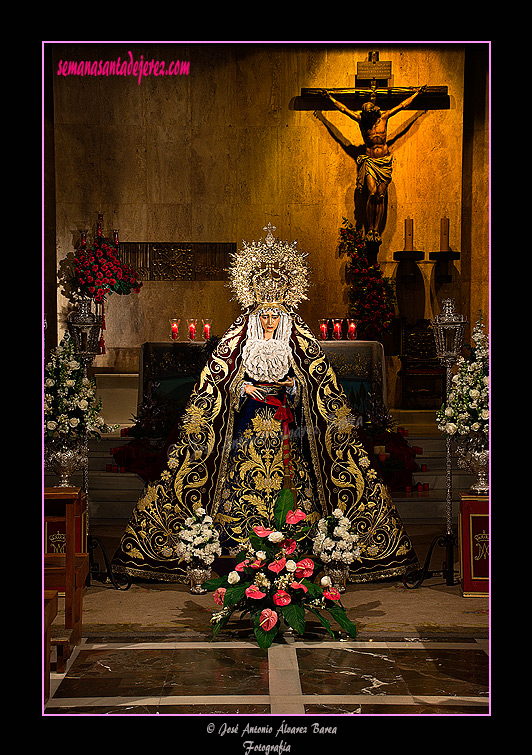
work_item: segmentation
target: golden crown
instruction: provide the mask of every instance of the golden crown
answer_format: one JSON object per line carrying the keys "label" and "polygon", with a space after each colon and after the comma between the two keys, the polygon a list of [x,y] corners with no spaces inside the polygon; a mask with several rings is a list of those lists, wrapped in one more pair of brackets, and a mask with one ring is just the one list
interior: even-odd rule
{"label": "golden crown", "polygon": [[263,230],[267,232],[264,240],[249,244],[243,240],[241,250],[231,255],[231,264],[229,270],[229,284],[235,294],[234,298],[238,300],[243,308],[264,306],[281,307],[287,309],[296,309],[300,301],[307,298],[305,293],[308,287],[308,270],[304,260],[307,255],[296,250],[297,242],[281,242],[272,235],[276,228],[269,223]]}

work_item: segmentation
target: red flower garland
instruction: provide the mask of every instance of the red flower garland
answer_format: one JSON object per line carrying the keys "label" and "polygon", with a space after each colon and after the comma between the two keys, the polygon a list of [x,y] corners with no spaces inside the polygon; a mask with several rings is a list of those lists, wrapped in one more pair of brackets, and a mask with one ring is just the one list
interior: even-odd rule
{"label": "red flower garland", "polygon": [[388,279],[384,278],[378,262],[371,263],[367,257],[365,242],[362,233],[355,228],[345,217],[340,233],[339,251],[348,255],[349,259],[346,273],[349,281],[348,299],[349,303],[348,316],[358,320],[357,332],[359,336],[371,340],[378,340],[390,326],[395,314],[395,293],[394,284]]}

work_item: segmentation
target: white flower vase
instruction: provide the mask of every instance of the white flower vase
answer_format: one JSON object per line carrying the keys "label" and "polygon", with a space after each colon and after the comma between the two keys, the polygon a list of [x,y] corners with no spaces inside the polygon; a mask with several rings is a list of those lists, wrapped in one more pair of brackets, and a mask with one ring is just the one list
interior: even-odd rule
{"label": "white flower vase", "polygon": [[345,593],[348,578],[349,566],[340,562],[331,561],[331,562],[325,564],[324,570],[326,575],[330,578],[333,587],[337,589],[341,593]]}
{"label": "white flower vase", "polygon": [[477,476],[476,482],[470,487],[470,492],[480,495],[489,495],[489,449],[470,449],[458,447],[457,452],[458,466],[467,469]]}
{"label": "white flower vase", "polygon": [[86,454],[84,446],[81,440],[77,439],[68,439],[54,439],[46,442],[44,460],[46,469],[58,475],[60,479],[57,487],[73,487],[72,477],[76,471],[82,470],[86,462]]}
{"label": "white flower vase", "polygon": [[187,565],[187,576],[190,582],[190,594],[203,594],[208,591],[201,585],[211,577],[211,567],[201,562],[193,561]]}

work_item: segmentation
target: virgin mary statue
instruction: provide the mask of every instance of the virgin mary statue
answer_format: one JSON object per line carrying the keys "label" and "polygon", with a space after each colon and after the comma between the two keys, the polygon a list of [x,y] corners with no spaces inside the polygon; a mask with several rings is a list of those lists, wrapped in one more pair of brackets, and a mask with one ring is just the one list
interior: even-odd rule
{"label": "virgin mary statue", "polygon": [[229,281],[244,311],[223,335],[201,374],[182,417],[177,442],[170,448],[166,468],[155,482],[147,484],[133,512],[113,560],[113,571],[135,577],[168,581],[186,581],[186,565],[178,560],[178,534],[185,520],[200,506],[213,518],[225,553],[239,553],[254,525],[273,526],[273,506],[282,488],[291,488],[298,507],[306,512],[308,521],[315,529],[320,519],[340,508],[359,538],[360,557],[350,565],[349,581],[361,582],[401,575],[419,564],[388,491],[376,473],[357,435],[353,412],[320,344],[295,310],[302,299],[306,299],[307,279],[306,256],[296,249],[297,242],[281,242],[272,235],[275,228],[268,224],[265,239],[247,244],[232,256]]}

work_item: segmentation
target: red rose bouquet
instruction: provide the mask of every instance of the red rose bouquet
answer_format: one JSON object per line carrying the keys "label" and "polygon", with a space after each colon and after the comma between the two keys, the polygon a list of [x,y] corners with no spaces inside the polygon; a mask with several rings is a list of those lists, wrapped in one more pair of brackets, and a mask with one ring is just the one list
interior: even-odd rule
{"label": "red rose bouquet", "polygon": [[121,295],[127,295],[133,290],[138,293],[142,285],[135,270],[120,260],[118,244],[105,237],[99,236],[89,248],[83,245],[77,250],[73,262],[73,268],[74,274],[71,283],[72,290],[76,292],[79,296],[92,298],[97,303],[102,303],[106,296],[115,292]]}
{"label": "red rose bouquet", "polygon": [[356,637],[356,626],[347,616],[340,600],[340,593],[329,585],[331,581],[325,578],[320,586],[313,581],[315,565],[311,558],[297,559],[296,552],[298,542],[304,537],[309,528],[303,524],[306,514],[300,509],[294,509],[293,496],[289,490],[281,490],[274,508],[274,521],[276,529],[259,526],[254,527],[246,548],[237,556],[235,569],[225,576],[209,580],[202,585],[205,589],[214,591],[214,601],[221,608],[210,618],[213,625],[213,640],[221,628],[226,626],[234,612],[240,611],[242,615],[249,614],[257,642],[261,648],[269,648],[280,628],[282,619],[298,634],[304,634],[306,623],[306,610],[315,615],[330,635],[335,636],[329,619],[320,612],[326,610],[336,623],[352,637]]}

